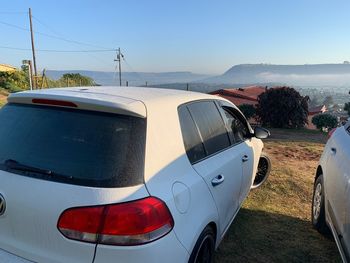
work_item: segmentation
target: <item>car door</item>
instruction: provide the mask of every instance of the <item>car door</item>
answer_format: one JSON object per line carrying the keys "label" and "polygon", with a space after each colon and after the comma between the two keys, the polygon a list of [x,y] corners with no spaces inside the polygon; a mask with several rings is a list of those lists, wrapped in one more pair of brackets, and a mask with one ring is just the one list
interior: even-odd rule
{"label": "car door", "polygon": [[196,171],[205,181],[212,195],[217,207],[219,215],[220,234],[223,234],[234,216],[239,206],[239,198],[242,181],[242,164],[241,157],[242,155],[241,148],[232,147],[228,135],[225,124],[216,104],[212,101],[201,101],[187,105],[194,122],[196,125],[205,150],[205,157],[193,163],[193,167]]}
{"label": "car door", "polygon": [[338,136],[338,140],[341,142],[341,146],[338,151],[338,158],[340,159],[339,166],[339,170],[342,181],[338,184],[340,191],[336,193],[338,195],[337,200],[339,200],[340,204],[337,208],[337,212],[341,212],[340,221],[340,228],[343,232],[341,233],[343,238],[341,240],[348,256],[350,255],[350,201],[350,126],[348,127],[340,128],[341,131]]}
{"label": "car door", "polygon": [[241,154],[242,168],[242,178],[241,189],[239,199],[239,207],[249,193],[252,184],[253,178],[254,153],[252,144],[249,138],[251,138],[249,128],[244,116],[232,107],[226,106],[222,106],[221,109],[228,131],[229,136],[231,141],[234,145],[234,148]]}
{"label": "car door", "polygon": [[346,160],[346,155],[348,155],[350,144],[346,130],[343,127],[336,130],[329,141],[326,150],[328,153],[327,163],[325,168],[326,178],[326,191],[327,199],[329,202],[328,206],[333,225],[334,225],[339,235],[345,236],[345,229],[347,214],[350,211],[346,209],[347,195],[349,192],[349,159]]}

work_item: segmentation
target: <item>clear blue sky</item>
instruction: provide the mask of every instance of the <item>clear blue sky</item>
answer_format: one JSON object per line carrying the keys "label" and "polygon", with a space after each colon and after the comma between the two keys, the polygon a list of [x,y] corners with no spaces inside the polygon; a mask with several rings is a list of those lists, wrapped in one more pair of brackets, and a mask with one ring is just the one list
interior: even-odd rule
{"label": "clear blue sky", "polygon": [[[129,71],[161,72],[168,71],[190,71],[198,73],[220,74],[233,65],[244,63],[301,64],[326,63],[336,63],[350,60],[350,0],[344,0],[230,0],[226,1],[156,0],[127,0],[122,1],[102,0],[97,1],[85,0],[72,0],[48,1],[13,0],[1,2],[0,17],[0,46],[30,49],[30,36],[28,31],[22,30],[2,24],[7,23],[25,28],[29,27],[27,12],[31,6],[34,18],[34,30],[43,33],[90,44],[105,48],[122,48],[128,64],[123,64],[124,70]],[[38,69],[80,69],[113,71],[115,65],[113,61],[115,54],[111,52],[101,53],[51,53],[37,52]],[[100,49],[95,47],[78,45],[41,35],[35,34],[36,49],[75,50]],[[31,51],[8,50],[0,47],[0,62],[20,66],[22,59],[31,58]]]}

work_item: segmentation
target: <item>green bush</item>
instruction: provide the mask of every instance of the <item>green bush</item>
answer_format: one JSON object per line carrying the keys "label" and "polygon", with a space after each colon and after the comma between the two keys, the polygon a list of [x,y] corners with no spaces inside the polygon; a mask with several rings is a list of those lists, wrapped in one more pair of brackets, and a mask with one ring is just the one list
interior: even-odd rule
{"label": "green bush", "polygon": [[258,97],[257,114],[258,118],[262,124],[268,126],[278,128],[301,128],[305,126],[308,122],[308,103],[309,97],[305,96],[301,96],[294,88],[286,87],[278,87],[274,88],[269,89]]}
{"label": "green bush", "polygon": [[319,114],[314,116],[312,119],[312,123],[319,129],[327,128],[328,129],[337,127],[338,123],[337,118],[331,114],[323,113],[324,114]]}
{"label": "green bush", "polygon": [[0,88],[6,89],[10,92],[15,92],[23,90],[29,89],[29,78],[25,71],[21,71],[15,70],[17,71],[9,72],[0,72]]}
{"label": "green bush", "polygon": [[256,115],[256,110],[254,106],[249,104],[241,104],[243,105],[239,105],[238,107],[242,112],[248,120],[253,117],[254,117],[255,113]]}

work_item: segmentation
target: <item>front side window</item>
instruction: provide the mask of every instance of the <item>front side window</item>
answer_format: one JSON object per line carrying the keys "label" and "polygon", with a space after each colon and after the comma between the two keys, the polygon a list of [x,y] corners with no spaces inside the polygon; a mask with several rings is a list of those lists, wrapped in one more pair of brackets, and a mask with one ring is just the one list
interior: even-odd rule
{"label": "front side window", "polygon": [[189,104],[188,107],[193,119],[197,126],[201,135],[207,155],[210,155],[222,150],[230,146],[230,142],[228,136],[225,125],[216,105],[213,101],[202,101]]}
{"label": "front side window", "polygon": [[224,111],[226,125],[228,129],[228,133],[230,138],[233,143],[239,143],[243,141],[247,138],[249,137],[249,132],[247,127],[242,120],[238,118],[236,114],[233,111],[226,107],[223,108]]}

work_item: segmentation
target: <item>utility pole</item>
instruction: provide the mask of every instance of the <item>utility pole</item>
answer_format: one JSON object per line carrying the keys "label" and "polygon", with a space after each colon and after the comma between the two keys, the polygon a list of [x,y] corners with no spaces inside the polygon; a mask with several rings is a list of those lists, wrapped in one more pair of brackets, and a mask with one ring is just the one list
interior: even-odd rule
{"label": "utility pole", "polygon": [[119,70],[119,82],[120,86],[122,86],[121,71],[121,59],[125,60],[124,59],[124,55],[121,53],[121,49],[119,47],[117,50],[117,54],[116,59],[113,60],[118,62]]}
{"label": "utility pole", "polygon": [[34,71],[34,88],[36,89],[38,85],[37,84],[37,73],[36,58],[35,53],[34,38],[32,22],[32,17],[31,8],[29,8],[29,15],[30,27],[31,37],[32,53],[33,57]]}

